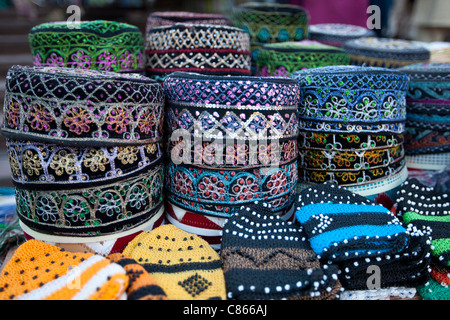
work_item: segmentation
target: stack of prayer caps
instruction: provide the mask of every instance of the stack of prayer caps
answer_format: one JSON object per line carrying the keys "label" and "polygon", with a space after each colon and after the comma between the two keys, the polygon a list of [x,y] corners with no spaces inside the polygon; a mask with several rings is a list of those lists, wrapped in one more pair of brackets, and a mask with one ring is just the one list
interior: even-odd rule
{"label": "stack of prayer caps", "polygon": [[309,39],[314,40],[327,45],[333,46],[340,47],[347,41],[360,38],[371,37],[375,36],[375,32],[366,28],[359,26],[346,24],[336,23],[324,23],[322,24],[315,24],[309,26]]}
{"label": "stack of prayer caps", "polygon": [[405,148],[407,165],[409,169],[420,170],[441,170],[450,165],[450,63],[426,63],[411,65],[398,69],[409,76],[409,87],[406,99],[407,105],[407,113],[405,141]]}
{"label": "stack of prayer caps", "polygon": [[256,65],[259,51],[264,44],[291,41],[299,41],[308,39],[308,28],[309,16],[305,9],[299,6],[287,4],[263,3],[250,2],[242,4],[234,8],[232,16],[232,21],[233,25],[246,31],[250,36],[252,55],[252,73],[256,75]]}
{"label": "stack of prayer caps", "polygon": [[426,283],[429,278],[428,268],[430,261],[430,240],[426,233],[413,226],[406,228],[398,217],[392,212],[383,206],[375,203],[365,197],[361,196],[332,183],[327,182],[310,187],[300,192],[296,204],[295,213],[296,217],[303,227],[313,250],[319,257],[323,263],[336,265],[340,268],[339,278],[345,291],[341,295],[341,299],[379,298],[385,296],[413,297],[416,292],[415,288]]}
{"label": "stack of prayer caps", "polygon": [[116,72],[123,72],[144,73],[144,40],[141,32],[138,27],[124,23],[112,21],[96,20],[69,23],[65,21],[44,23],[33,27],[29,33],[29,40],[34,66],[48,66],[98,70]]}
{"label": "stack of prayer caps", "polygon": [[27,237],[52,243],[71,244],[83,244],[96,252],[107,253],[120,250],[130,238],[143,230],[160,224],[163,219],[163,173],[161,140],[162,132],[164,96],[160,83],[138,74],[105,72],[94,70],[75,70],[71,68],[12,66],[7,75],[2,135],[6,136],[12,177],[16,192],[17,212],[21,226]]}
{"label": "stack of prayer caps", "polygon": [[430,58],[430,52],[424,47],[414,42],[400,39],[369,37],[365,37],[347,41],[341,47],[350,55],[351,65],[370,66],[390,68],[397,68],[412,64],[428,62]]}
{"label": "stack of prayer caps", "polygon": [[227,17],[222,14],[216,13],[205,13],[182,11],[156,11],[149,14],[146,25],[146,34],[151,29],[156,27],[163,26],[169,26],[178,23],[201,24],[228,25],[226,26],[231,25],[231,21]]}
{"label": "stack of prayer caps", "polygon": [[299,191],[308,185],[330,181],[362,195],[373,198],[382,193],[388,193],[388,197],[395,196],[394,190],[407,178],[407,170],[405,166],[403,145],[406,114],[405,98],[408,84],[408,79],[406,75],[391,69],[375,67],[345,66],[329,66],[294,72],[292,78],[298,81],[300,90],[299,113]]}
{"label": "stack of prayer caps", "polygon": [[349,55],[341,49],[336,47],[325,45],[315,41],[305,40],[297,42],[290,41],[278,43],[266,44],[260,49],[257,60],[257,72],[259,76],[266,76],[289,77],[296,71],[306,69],[332,65],[350,65],[350,60]]}
{"label": "stack of prayer caps", "polygon": [[158,81],[163,81],[166,76],[173,72],[180,71],[216,75],[250,75],[251,60],[250,51],[250,37],[244,30],[230,26],[203,24],[178,23],[173,25],[151,28],[146,35],[145,45],[146,61],[146,75]]}
{"label": "stack of prayer caps", "polygon": [[[182,229],[204,236],[217,236],[223,226],[224,221],[239,207],[256,200],[263,200],[272,205],[273,213],[288,218],[295,194],[298,175],[297,162],[298,116],[297,118],[298,88],[297,82],[289,78],[221,76],[210,76],[191,73],[177,72],[167,76],[163,86],[166,94],[167,108],[166,122],[169,135],[169,161],[167,166],[166,197],[170,205],[167,215]],[[200,217],[196,224],[195,214]]]}
{"label": "stack of prayer caps", "polygon": [[[430,278],[428,282],[417,288],[420,295],[424,300],[446,300],[450,299],[449,277],[450,269],[450,195],[447,187],[439,183],[433,185],[425,183],[417,178],[414,177],[407,180],[399,191],[397,201],[397,215],[403,219],[404,223],[414,227],[428,235],[431,239],[431,243],[430,252],[431,256],[430,273]],[[445,174],[448,176],[448,170]]]}

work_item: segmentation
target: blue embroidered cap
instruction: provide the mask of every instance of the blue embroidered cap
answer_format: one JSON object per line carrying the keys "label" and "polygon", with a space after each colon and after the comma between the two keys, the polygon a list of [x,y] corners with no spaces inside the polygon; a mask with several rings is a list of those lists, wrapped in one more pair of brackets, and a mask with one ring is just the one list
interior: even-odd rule
{"label": "blue embroidered cap", "polygon": [[405,99],[408,86],[408,77],[404,74],[394,70],[376,67],[342,66],[328,66],[317,68],[297,71],[290,77],[298,81],[300,90],[299,110],[300,130],[305,129],[324,132],[361,132],[372,133],[389,132],[400,133],[404,131],[404,123],[406,119],[406,106]]}

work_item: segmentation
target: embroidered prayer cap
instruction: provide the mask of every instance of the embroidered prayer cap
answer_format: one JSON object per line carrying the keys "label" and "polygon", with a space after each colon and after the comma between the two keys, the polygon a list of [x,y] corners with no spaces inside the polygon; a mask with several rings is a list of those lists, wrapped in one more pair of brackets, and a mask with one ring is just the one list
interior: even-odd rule
{"label": "embroidered prayer cap", "polygon": [[309,16],[306,10],[300,6],[289,4],[267,3],[248,2],[238,5],[233,8],[231,20],[233,25],[246,31],[250,35],[251,51],[251,66],[252,76],[257,74],[257,63],[259,51],[264,44],[271,43],[289,41],[299,41],[308,39],[308,30]]}
{"label": "embroidered prayer cap", "polygon": [[233,9],[232,18],[233,25],[243,29],[250,34],[250,42],[259,44],[288,41],[298,41],[307,39],[308,33],[308,27],[309,17],[307,12],[303,7],[295,5],[287,4],[265,3],[249,2],[237,6]]}
{"label": "embroidered prayer cap", "polygon": [[239,139],[244,141],[265,139],[269,141],[273,139],[280,141],[298,139],[298,124],[297,109],[299,98],[299,88],[297,82],[291,78],[268,77],[238,76],[211,76],[197,73],[179,72],[174,72],[167,77],[163,84],[168,110],[166,118],[169,134],[179,129],[196,137],[210,139]]}
{"label": "embroidered prayer cap", "polygon": [[371,37],[375,36],[374,31],[361,26],[351,25],[352,24],[332,23],[323,23],[319,24],[309,25],[309,38],[324,44],[333,46],[340,47],[347,41],[359,38]]}
{"label": "embroidered prayer cap", "polygon": [[166,224],[148,232],[143,232],[132,240],[123,251],[124,255],[132,258],[142,265],[161,287],[170,300],[202,300],[217,299],[226,300],[224,276],[219,255],[206,241],[197,236],[184,231],[171,224]]}
{"label": "embroidered prayer cap", "polygon": [[90,21],[72,22],[63,21],[42,23],[32,28],[28,35],[31,52],[33,56],[33,65],[38,66],[66,67],[70,68],[99,70],[115,72],[144,72],[144,42],[142,33],[137,26],[120,22],[101,20]]}
{"label": "embroidered prayer cap", "polygon": [[156,11],[150,13],[147,19],[146,30],[146,34],[151,29],[156,27],[163,26],[173,25],[177,23],[202,24],[209,24],[230,26],[231,22],[225,15],[218,13],[191,12],[187,11]]}
{"label": "embroidered prayer cap", "polygon": [[38,240],[30,240],[19,246],[1,272],[0,277],[0,300],[113,300],[126,298],[126,290],[129,280],[125,270],[119,265],[100,255],[81,252],[73,253]]}
{"label": "embroidered prayer cap", "polygon": [[326,265],[322,267],[316,255],[310,246],[305,233],[299,224],[285,221],[279,217],[271,214],[269,206],[266,202],[258,201],[246,206],[243,206],[228,219],[224,227],[220,254],[224,272],[228,298],[240,300],[281,299],[335,299],[341,288],[338,278],[338,270],[336,266]]}
{"label": "embroidered prayer cap", "polygon": [[332,65],[349,65],[350,61],[348,54],[340,48],[324,45],[318,42],[309,40],[304,40],[297,42],[289,41],[285,42],[265,44],[259,51],[257,61],[258,75],[263,76],[269,76],[288,77],[296,71],[304,69],[314,68]]}
{"label": "embroidered prayer cap", "polygon": [[81,146],[138,145],[159,142],[162,136],[164,95],[160,84],[153,80],[135,73],[124,74],[91,70],[77,70],[69,68],[12,66],[7,73],[3,125],[2,134],[16,140],[21,139]]}
{"label": "embroidered prayer cap", "polygon": [[300,90],[299,110],[300,130],[343,133],[343,132],[362,133],[403,133],[406,116],[406,106],[405,99],[408,87],[408,76],[395,70],[378,67],[344,66],[328,66],[297,71],[290,77],[298,81]]}
{"label": "embroidered prayer cap", "polygon": [[139,174],[160,163],[163,153],[161,142],[142,145],[121,145],[105,147],[89,147],[62,145],[51,143],[33,141],[6,139],[12,180],[15,184],[22,187],[43,189],[50,188],[74,188],[82,186],[99,184],[116,181]]}
{"label": "embroidered prayer cap", "polygon": [[400,145],[387,147],[383,149],[363,149],[331,150],[326,148],[320,149],[311,148],[303,146],[299,146],[299,173],[303,181],[317,183],[328,181],[333,181],[342,186],[354,186],[383,180],[390,176],[400,172],[405,166],[403,143],[398,144]]}
{"label": "embroidered prayer cap", "polygon": [[390,68],[397,68],[411,64],[428,62],[430,58],[430,51],[424,47],[412,41],[398,39],[371,37],[366,37],[350,40],[345,42],[342,47],[350,56],[351,64],[358,65],[372,66]]}
{"label": "embroidered prayer cap", "polygon": [[126,256],[120,253],[114,253],[107,256],[108,259],[123,267],[127,273],[129,281],[126,291],[127,295],[127,300],[168,300],[167,296],[164,291],[150,274],[144,269],[142,265],[138,263],[133,259]]}
{"label": "embroidered prayer cap", "polygon": [[[409,87],[406,99],[407,106],[406,135],[405,149],[408,156],[411,155],[427,154],[425,155],[448,153],[450,148],[450,63],[419,63],[397,69],[409,76]],[[439,159],[430,159],[428,162],[432,165],[439,165]],[[446,165],[450,164],[447,154],[447,160]]]}
{"label": "embroidered prayer cap", "polygon": [[152,225],[160,218],[164,211],[163,204],[163,182],[164,166],[160,164],[145,170],[140,174],[116,181],[97,185],[66,189],[48,186],[45,190],[27,188],[16,186],[16,211],[20,221],[20,226],[27,234],[36,239],[49,242],[64,243],[92,243],[112,240],[128,236],[143,230]]}
{"label": "embroidered prayer cap", "polygon": [[372,202],[367,198],[351,192],[335,184],[327,182],[322,184],[315,185],[303,190],[298,196],[296,204],[296,218],[303,226],[314,251],[324,261],[338,262],[358,257],[358,258],[373,257],[381,255],[390,255],[399,253],[408,245],[409,237],[401,221],[389,210]]}
{"label": "embroidered prayer cap", "polygon": [[406,229],[409,239],[407,246],[398,253],[361,258],[356,257],[336,263],[341,271],[339,278],[345,290],[367,290],[368,286],[367,282],[370,275],[370,268],[378,267],[381,275],[376,291],[382,291],[394,287],[415,288],[426,283],[430,277],[429,267],[431,262],[430,247],[431,239],[427,234],[412,225],[408,225]]}
{"label": "embroidered prayer cap", "polygon": [[296,186],[298,179],[297,161],[289,164],[264,168],[233,170],[211,170],[190,166],[176,165],[169,161],[166,170],[166,199],[180,207],[203,214],[227,218],[241,206],[246,205],[257,200],[264,200],[272,205],[273,214],[284,214],[292,205],[295,199]]}
{"label": "embroidered prayer cap", "polygon": [[217,75],[251,75],[250,41],[249,36],[244,30],[230,26],[206,24],[177,23],[173,25],[157,27],[149,30],[146,36],[145,46],[146,60],[146,75],[162,82],[168,74],[178,71]]}

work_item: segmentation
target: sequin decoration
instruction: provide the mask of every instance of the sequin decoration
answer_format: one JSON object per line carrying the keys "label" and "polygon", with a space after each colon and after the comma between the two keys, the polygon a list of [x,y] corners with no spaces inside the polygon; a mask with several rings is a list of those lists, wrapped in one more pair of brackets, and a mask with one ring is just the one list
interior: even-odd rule
{"label": "sequin decoration", "polygon": [[248,34],[243,30],[234,27],[202,24],[186,24],[178,23],[173,25],[157,27],[150,29],[146,36],[145,46],[147,75],[157,80],[163,80],[168,74],[178,71],[193,72],[205,74],[230,75],[250,75],[250,42]]}
{"label": "sequin decoration", "polygon": [[68,68],[12,66],[7,75],[4,111],[3,134],[11,138],[37,140],[60,144],[63,143],[88,146],[100,146],[122,144],[130,145],[152,143],[160,141],[162,134],[164,96],[161,86],[156,81],[137,74],[123,74],[90,70],[76,70]]}

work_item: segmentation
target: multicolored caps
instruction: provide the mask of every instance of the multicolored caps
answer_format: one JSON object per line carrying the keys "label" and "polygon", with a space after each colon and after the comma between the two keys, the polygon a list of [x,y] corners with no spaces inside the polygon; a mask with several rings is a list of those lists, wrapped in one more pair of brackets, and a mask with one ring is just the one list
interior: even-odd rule
{"label": "multicolored caps", "polygon": [[35,140],[45,142],[86,146],[131,145],[139,145],[159,142],[162,137],[162,128],[164,96],[160,83],[138,74],[124,74],[91,70],[75,70],[70,68],[46,67],[12,66],[8,72],[6,82],[6,88],[2,134],[13,139]]}
{"label": "multicolored caps", "polygon": [[240,5],[233,9],[232,19],[233,25],[244,30],[249,33],[251,42],[260,44],[287,41],[300,41],[308,38],[308,27],[309,17],[307,11],[303,8],[299,6],[286,4],[262,3],[251,2]]}
{"label": "multicolored caps", "polygon": [[165,76],[175,71],[195,72],[204,74],[223,75],[250,75],[250,65],[251,61],[249,36],[246,32],[238,28],[227,26],[200,24],[177,23],[173,25],[157,27],[150,29],[146,36],[145,51],[147,59],[146,64],[146,71],[148,76],[158,80],[163,80]]}
{"label": "multicolored caps", "polygon": [[430,158],[432,154],[439,154],[442,158],[446,152],[448,157],[450,150],[450,63],[424,63],[420,64],[409,65],[401,68],[398,70],[408,75],[410,80],[408,92],[406,98],[407,105],[406,140],[405,144],[407,155],[426,155],[430,157],[428,163],[421,159],[423,168],[430,168],[439,164],[439,160]]}
{"label": "multicolored caps", "polygon": [[150,13],[147,19],[146,29],[146,33],[148,33],[150,29],[161,26],[166,26],[173,25],[177,23],[202,24],[227,25],[226,26],[231,25],[231,22],[225,15],[217,13],[205,13],[182,11],[157,11]]}
{"label": "multicolored caps", "polygon": [[256,64],[259,76],[267,76],[288,77],[296,71],[305,69],[314,68],[332,65],[350,65],[350,60],[349,55],[341,49],[336,47],[324,45],[316,41],[304,40],[297,42],[290,41],[284,42],[267,44],[263,46],[259,51]]}
{"label": "multicolored caps", "polygon": [[392,68],[397,68],[411,64],[428,62],[430,58],[430,51],[416,43],[411,41],[399,39],[371,37],[366,37],[347,41],[341,46],[350,56],[351,64],[358,65]]}
{"label": "multicolored caps", "polygon": [[32,54],[34,58],[33,65],[38,66],[48,66],[98,70],[117,72],[144,72],[144,42],[142,34],[138,27],[129,24],[112,21],[95,20],[70,23],[65,21],[51,22],[44,23],[33,27],[29,33],[29,41]]}
{"label": "multicolored caps", "polygon": [[366,28],[359,26],[347,24],[337,23],[324,23],[320,24],[309,25],[309,39],[317,41],[324,44],[339,47],[341,47],[346,41],[356,39],[358,38],[371,37],[375,36],[375,32]]}

